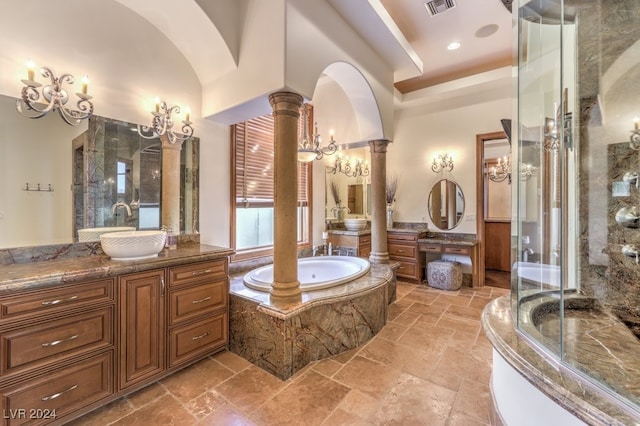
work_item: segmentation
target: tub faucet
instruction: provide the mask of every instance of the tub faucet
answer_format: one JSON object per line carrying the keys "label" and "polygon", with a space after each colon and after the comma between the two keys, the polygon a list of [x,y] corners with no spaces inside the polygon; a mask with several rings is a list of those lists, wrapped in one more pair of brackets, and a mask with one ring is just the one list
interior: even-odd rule
{"label": "tub faucet", "polygon": [[524,262],[528,262],[529,255],[535,254],[531,248],[524,248],[522,251],[522,261]]}
{"label": "tub faucet", "polygon": [[118,208],[122,207],[126,208],[127,214],[127,216],[131,216],[131,208],[126,203],[122,201],[119,201],[112,205],[112,215],[115,215]]}

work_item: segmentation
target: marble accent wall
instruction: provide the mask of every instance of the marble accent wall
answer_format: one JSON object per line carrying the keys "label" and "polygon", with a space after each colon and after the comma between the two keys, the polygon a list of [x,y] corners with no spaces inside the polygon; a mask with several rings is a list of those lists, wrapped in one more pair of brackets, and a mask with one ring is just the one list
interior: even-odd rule
{"label": "marble accent wall", "polygon": [[329,357],[360,346],[373,337],[385,325],[387,313],[387,286],[383,285],[365,293],[340,300],[316,303],[311,307],[291,315],[281,316],[268,313],[260,306],[260,302],[250,300],[232,293],[230,297],[230,350],[269,372],[284,380],[291,376],[312,361]]}
{"label": "marble accent wall", "polygon": [[637,98],[640,93],[640,74],[637,70],[640,60],[635,46],[640,39],[640,28],[637,24],[640,13],[640,2],[635,0],[584,2],[586,6],[579,10],[577,21],[577,81],[579,108],[576,125],[579,166],[579,280],[582,293],[595,297],[616,311],[625,311],[636,315],[640,314],[640,266],[632,259],[621,254],[622,244],[640,245],[640,229],[624,228],[615,222],[615,214],[623,206],[640,207],[640,192],[632,185],[627,196],[613,196],[614,187],[618,188],[626,171],[640,171],[640,153],[629,148],[628,139],[633,125],[632,118],[640,113],[637,107]]}

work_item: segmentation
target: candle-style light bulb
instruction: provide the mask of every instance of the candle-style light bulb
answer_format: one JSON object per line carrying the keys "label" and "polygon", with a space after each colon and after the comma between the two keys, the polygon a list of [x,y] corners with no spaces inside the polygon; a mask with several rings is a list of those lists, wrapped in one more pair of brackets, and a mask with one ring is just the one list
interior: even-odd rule
{"label": "candle-style light bulb", "polygon": [[188,108],[185,108],[185,121],[188,122],[190,121],[190,108],[186,107]]}
{"label": "candle-style light bulb", "polygon": [[87,75],[85,74],[82,78],[82,93],[83,95],[87,95],[88,89],[88,84],[89,80]]}
{"label": "candle-style light bulb", "polygon": [[159,97],[156,97],[154,101],[155,103],[155,112],[158,113],[160,108],[160,101]]}
{"label": "candle-style light bulb", "polygon": [[640,118],[636,116],[633,120],[634,124],[634,130],[638,130],[639,128]]}
{"label": "candle-style light bulb", "polygon": [[28,73],[28,80],[31,81],[35,81],[35,64],[32,59],[28,59],[26,64]]}

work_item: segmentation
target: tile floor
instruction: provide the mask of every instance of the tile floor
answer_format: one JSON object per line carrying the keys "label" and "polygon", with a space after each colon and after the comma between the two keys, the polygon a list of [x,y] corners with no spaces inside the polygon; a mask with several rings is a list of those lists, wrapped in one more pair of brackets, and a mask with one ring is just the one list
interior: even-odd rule
{"label": "tile floor", "polygon": [[454,292],[446,292],[407,283],[398,283],[398,300],[390,306],[388,322],[379,334],[362,347],[309,365],[288,380],[282,381],[231,352],[221,352],[129,396],[118,400],[73,422],[74,425],[383,425],[489,425],[491,346],[481,329],[480,315],[485,304],[494,298],[507,294],[508,290],[492,287],[473,289],[466,287]]}

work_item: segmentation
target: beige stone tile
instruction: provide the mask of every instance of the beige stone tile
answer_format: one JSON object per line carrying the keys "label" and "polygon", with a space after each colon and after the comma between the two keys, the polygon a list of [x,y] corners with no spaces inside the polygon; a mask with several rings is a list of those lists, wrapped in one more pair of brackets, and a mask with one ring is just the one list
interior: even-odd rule
{"label": "beige stone tile", "polygon": [[453,348],[447,348],[439,362],[437,368],[438,371],[442,371],[451,372],[461,378],[463,378],[481,383],[489,383],[491,372],[491,361],[478,356],[468,351],[460,351]]}
{"label": "beige stone tile", "polygon": [[392,322],[402,325],[409,326],[415,322],[420,316],[420,315],[414,312],[410,312],[406,309],[404,312],[393,319]]}
{"label": "beige stone tile", "polygon": [[378,403],[378,399],[357,390],[352,389],[341,402],[339,408],[362,418],[366,418],[375,410]]}
{"label": "beige stone tile", "polygon": [[435,367],[439,357],[433,354],[413,349],[406,345],[379,338],[376,338],[361,351],[359,355],[400,370],[418,377],[427,379]]}
{"label": "beige stone tile", "polygon": [[356,389],[375,398],[379,398],[387,392],[400,374],[400,371],[389,366],[368,359],[360,356],[356,356],[339,371],[335,374],[334,379],[353,389]]}
{"label": "beige stone tile", "polygon": [[388,321],[392,320],[396,318],[404,312],[413,302],[410,300],[404,299],[397,301],[388,306],[387,317]]}
{"label": "beige stone tile", "polygon": [[158,381],[146,387],[141,389],[126,397],[131,403],[135,408],[139,408],[143,406],[152,401],[153,401],[166,394],[167,392],[166,388],[160,385]]}
{"label": "beige stone tile", "polygon": [[385,395],[377,409],[368,419],[375,425],[445,425],[456,396],[455,392],[422,379],[406,374],[402,374],[389,392]]}
{"label": "beige stone tile", "polygon": [[488,421],[486,422],[481,421],[478,419],[467,415],[463,413],[453,412],[448,419],[447,426],[486,426],[491,424]]}
{"label": "beige stone tile", "polygon": [[477,333],[473,332],[471,333],[458,330],[454,332],[450,339],[448,343],[448,347],[456,349],[462,351],[471,351],[474,347],[477,336]]}
{"label": "beige stone tile", "polygon": [[397,299],[400,299],[413,290],[418,286],[415,284],[404,282],[399,281],[398,283],[397,281],[396,291],[396,295]]}
{"label": "beige stone tile", "polygon": [[437,302],[447,304],[459,306],[468,306],[471,300],[472,296],[464,295],[460,295],[440,294],[437,299]]}
{"label": "beige stone tile", "polygon": [[394,341],[398,340],[407,330],[407,325],[398,324],[393,322],[388,322],[380,331],[376,336],[377,337],[383,338]]}
{"label": "beige stone tile", "polygon": [[166,378],[161,380],[161,384],[182,403],[186,403],[192,399],[197,397],[213,387],[221,383],[232,376],[233,372],[211,358],[208,358],[190,367],[177,372]]}
{"label": "beige stone tile", "polygon": [[331,426],[349,425],[347,426],[369,426],[370,423],[354,414],[345,411],[340,409],[336,409],[322,424],[324,425]]}
{"label": "beige stone tile", "polygon": [[113,425],[136,425],[165,425],[188,426],[192,425],[196,422],[196,418],[191,415],[173,396],[168,394],[154,401],[113,423]]}
{"label": "beige stone tile", "polygon": [[469,304],[469,307],[478,309],[483,310],[487,303],[494,299],[489,296],[482,295],[475,295]]}
{"label": "beige stone tile", "polygon": [[405,296],[404,300],[410,300],[419,303],[427,305],[431,305],[439,296],[436,292],[431,292],[413,291]]}
{"label": "beige stone tile", "polygon": [[447,370],[440,368],[439,363],[433,371],[428,380],[433,383],[451,390],[456,392],[458,391],[462,381],[462,379],[458,372],[451,370]]}
{"label": "beige stone tile", "polygon": [[204,393],[188,402],[184,404],[185,408],[197,419],[202,419],[214,412],[225,408],[229,404],[219,393],[214,390]]}
{"label": "beige stone tile", "polygon": [[352,359],[356,355],[359,350],[359,348],[355,348],[341,353],[332,357],[331,359],[339,363],[344,364],[345,364]]}
{"label": "beige stone tile", "polygon": [[332,377],[344,364],[338,362],[331,358],[327,358],[314,363],[311,367],[313,370],[318,372],[328,377]]}
{"label": "beige stone tile", "polygon": [[134,411],[134,407],[127,398],[120,398],[94,411],[67,424],[77,426],[91,426],[101,424],[109,424],[122,418]]}
{"label": "beige stone tile", "polygon": [[461,318],[468,319],[476,321],[480,321],[482,313],[482,309],[465,306],[452,305],[447,309],[447,314],[456,316]]}
{"label": "beige stone tile", "polygon": [[476,334],[480,333],[481,325],[480,321],[473,320],[464,318],[446,313],[441,317],[436,324],[436,326],[447,329],[455,331],[459,331]]}
{"label": "beige stone tile", "polygon": [[462,413],[485,423],[489,423],[489,415],[492,405],[488,380],[485,384],[466,379],[463,379],[461,384],[452,410],[457,413]]}
{"label": "beige stone tile", "polygon": [[447,310],[449,305],[442,305],[438,304],[434,305],[426,305],[419,303],[415,303],[409,308],[409,312],[414,312],[420,314],[419,321],[424,321],[430,323],[435,324],[440,318]]}
{"label": "beige stone tile", "polygon": [[204,418],[198,421],[195,425],[200,426],[227,426],[231,425],[236,426],[257,426],[258,424],[253,421],[250,417],[231,405],[226,405],[216,410]]}
{"label": "beige stone tile", "polygon": [[312,370],[297,380],[263,405],[251,415],[260,424],[294,424],[319,425],[332,413],[349,391],[349,388]]}
{"label": "beige stone tile", "polygon": [[249,361],[234,353],[227,350],[224,350],[210,357],[234,372],[238,372],[252,365]]}
{"label": "beige stone tile", "polygon": [[421,351],[432,355],[439,356],[446,348],[451,337],[456,331],[430,325],[425,323],[416,323],[402,335],[398,342],[407,346],[416,351]]}
{"label": "beige stone tile", "polygon": [[493,352],[493,347],[491,344],[481,331],[478,337],[471,350],[473,354],[477,357],[484,358],[482,359],[492,360]]}
{"label": "beige stone tile", "polygon": [[248,413],[265,402],[269,399],[285,386],[285,382],[257,367],[252,365],[238,373],[226,381],[215,387],[215,389],[219,394],[232,403],[241,410]]}

